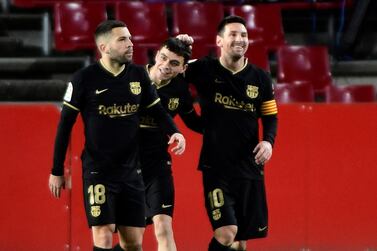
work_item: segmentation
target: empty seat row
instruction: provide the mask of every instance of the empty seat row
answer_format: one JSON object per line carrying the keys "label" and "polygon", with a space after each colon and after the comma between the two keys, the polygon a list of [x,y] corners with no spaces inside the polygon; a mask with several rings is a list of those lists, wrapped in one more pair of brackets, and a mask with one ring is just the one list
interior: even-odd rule
{"label": "empty seat row", "polygon": [[376,94],[374,85],[370,84],[360,84],[348,85],[344,87],[340,87],[334,84],[331,72],[329,56],[327,47],[321,46],[280,46],[277,51],[277,82],[285,85],[278,84],[277,95],[283,101],[291,100],[293,102],[302,101],[301,98],[308,102],[314,100],[318,100],[328,102],[371,102],[376,100]]}
{"label": "empty seat row", "polygon": [[[171,5],[172,11],[172,29],[169,33],[165,4],[161,3],[150,4],[136,1],[115,2],[115,18],[123,21],[128,25],[135,42],[138,46],[156,47],[170,35],[174,35],[186,33],[192,35],[197,45],[192,52],[194,57],[201,55],[215,52],[216,46],[215,41],[217,25],[224,16],[225,9],[221,3],[211,2],[206,3],[196,2],[175,3]],[[96,26],[102,21],[107,19],[106,2],[92,2],[88,3],[78,2],[59,2],[54,5],[54,19],[55,27],[54,31],[55,43],[55,48],[60,51],[67,51],[79,49],[88,49],[95,48],[92,36]],[[280,10],[277,6],[273,5],[261,5],[253,6],[249,5],[229,7],[228,13],[243,16],[246,20],[250,43],[257,46],[263,46],[270,50],[275,50],[278,46],[286,44],[281,19]]]}
{"label": "empty seat row", "polygon": [[[324,91],[324,98],[323,102],[328,103],[344,103],[367,102],[376,102],[376,88],[372,85],[360,85],[342,86],[332,85],[326,87]],[[313,87],[307,83],[293,84],[279,83],[274,86],[275,98],[278,103],[284,103],[307,102],[316,102]]]}

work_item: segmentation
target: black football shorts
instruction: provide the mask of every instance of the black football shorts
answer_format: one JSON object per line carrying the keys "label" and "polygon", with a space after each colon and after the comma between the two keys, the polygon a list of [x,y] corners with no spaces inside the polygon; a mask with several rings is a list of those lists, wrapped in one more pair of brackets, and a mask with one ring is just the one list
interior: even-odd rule
{"label": "black football shorts", "polygon": [[203,172],[203,180],[206,210],[212,226],[213,230],[223,226],[232,225],[238,226],[236,240],[245,240],[257,238],[262,238],[267,236],[268,226],[268,214],[265,189],[264,180],[242,179],[232,179],[218,174],[212,170],[207,170]]}

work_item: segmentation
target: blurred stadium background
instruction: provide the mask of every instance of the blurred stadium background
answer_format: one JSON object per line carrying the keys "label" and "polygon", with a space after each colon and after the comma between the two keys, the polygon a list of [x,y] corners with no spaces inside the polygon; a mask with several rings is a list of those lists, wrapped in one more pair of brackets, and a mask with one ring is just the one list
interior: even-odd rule
{"label": "blurred stadium background", "polygon": [[[218,54],[214,43],[217,22],[225,15],[238,14],[247,20],[250,42],[247,56],[250,61],[269,71],[275,81],[275,92],[279,107],[279,132],[272,160],[266,167],[267,188],[270,216],[269,238],[249,242],[249,250],[262,251],[377,251],[377,195],[376,191],[377,109],[376,97],[377,77],[377,0],[284,0],[163,1],[89,0],[78,1],[56,0],[0,0],[0,154],[1,158],[0,195],[0,250],[14,251],[39,250],[91,251],[91,235],[86,225],[82,200],[80,155],[83,142],[81,120],[75,127],[67,156],[66,175],[71,181],[61,200],[54,200],[49,194],[47,181],[52,161],[52,151],[61,100],[71,73],[95,61],[97,55],[93,39],[93,32],[98,23],[105,19],[121,19],[128,25],[135,45],[134,62],[141,64],[150,63],[158,45],[170,35],[187,32],[195,38],[193,57]],[[200,173],[196,169],[201,142],[200,136],[190,131],[177,119],[188,140],[187,154],[175,159],[176,208],[174,222],[176,240],[179,251],[205,251],[211,235],[210,226],[205,215]],[[149,227],[145,236],[144,251],[157,250]]]}

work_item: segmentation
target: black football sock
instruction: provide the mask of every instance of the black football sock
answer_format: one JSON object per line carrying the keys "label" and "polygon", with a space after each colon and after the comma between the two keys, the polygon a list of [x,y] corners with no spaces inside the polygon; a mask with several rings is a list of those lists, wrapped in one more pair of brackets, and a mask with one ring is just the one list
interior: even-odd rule
{"label": "black football sock", "polygon": [[93,251],[112,251],[113,249],[100,248],[95,246],[93,246]]}
{"label": "black football sock", "polygon": [[208,247],[208,251],[231,251],[230,247],[229,246],[225,246],[220,243],[214,238],[213,237]]}
{"label": "black football sock", "polygon": [[113,249],[113,251],[123,251],[125,250],[121,248],[119,243],[115,245]]}

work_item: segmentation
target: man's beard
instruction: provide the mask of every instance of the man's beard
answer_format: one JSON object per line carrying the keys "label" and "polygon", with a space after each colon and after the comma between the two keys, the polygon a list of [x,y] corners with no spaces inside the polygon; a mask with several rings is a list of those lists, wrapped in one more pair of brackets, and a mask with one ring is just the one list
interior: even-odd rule
{"label": "man's beard", "polygon": [[237,54],[238,55],[232,55],[231,58],[233,62],[234,60],[234,62],[239,60],[245,55],[241,55]]}
{"label": "man's beard", "polygon": [[128,54],[128,50],[126,53],[123,54],[114,55],[111,50],[110,52],[110,56],[111,60],[116,62],[120,64],[124,64],[132,62],[132,57],[130,58],[126,56],[126,54],[127,52]]}
{"label": "man's beard", "polygon": [[129,58],[125,56],[118,56],[111,59],[119,63],[120,64],[124,64],[132,62],[132,58]]}

